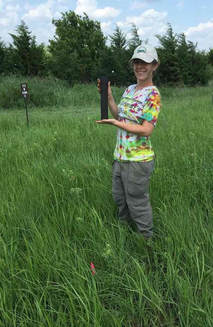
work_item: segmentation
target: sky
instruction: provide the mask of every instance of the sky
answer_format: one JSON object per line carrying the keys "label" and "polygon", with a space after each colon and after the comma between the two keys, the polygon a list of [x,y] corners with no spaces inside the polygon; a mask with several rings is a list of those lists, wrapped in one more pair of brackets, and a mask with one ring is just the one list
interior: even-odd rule
{"label": "sky", "polygon": [[105,35],[112,35],[115,29],[116,24],[129,39],[131,28],[133,23],[137,26],[139,35],[142,40],[147,40],[154,46],[158,46],[159,42],[155,35],[164,35],[168,28],[168,22],[172,27],[174,32],[178,34],[184,33],[187,39],[197,44],[197,49],[207,51],[213,47],[213,0],[108,0],[110,1],[102,0],[0,0],[0,40],[8,44],[13,42],[9,33],[16,33],[16,29],[23,19],[35,37],[38,43],[42,42],[47,45],[50,38],[51,40],[55,33],[55,27],[52,23],[52,19],[60,19],[61,13],[71,10],[77,14],[82,16],[84,12],[92,19],[100,22],[102,30]]}

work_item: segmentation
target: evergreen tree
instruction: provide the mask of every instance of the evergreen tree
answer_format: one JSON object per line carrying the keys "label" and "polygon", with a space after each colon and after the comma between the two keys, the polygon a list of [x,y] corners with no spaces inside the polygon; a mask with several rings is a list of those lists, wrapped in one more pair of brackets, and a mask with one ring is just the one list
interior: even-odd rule
{"label": "evergreen tree", "polygon": [[204,51],[196,51],[194,54],[192,62],[193,71],[193,75],[192,84],[190,84],[194,86],[197,85],[207,85],[208,82],[211,76],[211,72],[208,69],[208,57],[205,53]]}
{"label": "evergreen tree", "polygon": [[23,20],[16,30],[17,34],[10,34],[13,40],[13,44],[11,48],[12,55],[13,59],[13,64],[16,68],[15,70],[24,75],[36,75],[43,69],[44,55],[44,45],[37,45],[35,36],[31,36],[31,32]]}
{"label": "evergreen tree", "polygon": [[20,72],[17,65],[17,61],[15,52],[13,47],[12,46],[12,45],[7,46],[9,47],[5,47],[5,55],[3,65],[5,75],[6,74],[20,74]]}
{"label": "evergreen tree", "polygon": [[208,57],[208,63],[212,65],[213,67],[213,49],[210,49],[207,55]]}
{"label": "evergreen tree", "polygon": [[203,85],[207,83],[209,78],[207,70],[208,58],[204,52],[200,52],[196,50],[197,45],[190,41],[186,41],[185,35],[183,33],[178,36],[178,46],[177,51],[179,66],[182,78],[184,85],[193,86],[199,84]]}
{"label": "evergreen tree", "polygon": [[187,43],[184,33],[181,33],[178,37],[178,44],[177,51],[178,61],[181,77],[184,84],[185,85],[192,85],[193,83],[193,68],[192,64],[193,58],[195,54],[195,46],[191,43]]}
{"label": "evergreen tree", "polygon": [[128,47],[130,54],[131,56],[135,48],[139,46],[142,42],[142,41],[138,34],[138,30],[137,26],[133,23],[132,25],[131,34],[131,38],[128,43]]}
{"label": "evergreen tree", "polygon": [[31,52],[30,50],[31,58],[31,70],[30,74],[33,75],[43,75],[47,73],[46,60],[46,58],[45,47],[43,43],[39,45],[36,44],[35,38],[32,39],[31,48]]}
{"label": "evergreen tree", "polygon": [[208,56],[204,52],[200,52],[196,50],[197,45],[190,41],[187,41],[185,35],[182,33],[178,35],[174,34],[174,33],[170,24],[166,34],[162,36],[157,35],[158,40],[159,39],[161,46],[158,50],[159,55],[161,64],[158,70],[157,79],[158,83],[170,85],[184,85],[193,86],[199,84],[207,84],[210,77],[208,71],[207,72]]}
{"label": "evergreen tree", "polygon": [[126,48],[127,44],[126,36],[125,35],[117,25],[114,32],[110,37],[111,43],[111,47],[117,51],[118,50],[124,50]]}
{"label": "evergreen tree", "polygon": [[3,41],[0,41],[0,74],[2,74],[2,73],[6,75],[7,74],[13,73],[14,74],[18,73],[18,71],[16,65],[15,54],[12,45],[6,46]]}
{"label": "evergreen tree", "polygon": [[[137,26],[134,24],[132,24],[131,33],[131,37],[129,41],[128,42],[128,60],[131,58],[136,47],[137,47],[143,43],[142,39],[139,37],[138,30]],[[135,83],[135,78],[132,67],[130,64],[128,67],[128,74],[129,78],[128,79],[130,84]]]}
{"label": "evergreen tree", "polygon": [[110,80],[112,84],[118,84],[116,79],[115,66],[115,58],[113,54],[112,48],[110,46],[106,46],[101,53],[100,60],[100,65],[97,76],[99,77],[103,76],[107,76],[109,80]]}
{"label": "evergreen tree", "polygon": [[0,75],[3,71],[4,73],[4,65],[5,53],[6,55],[5,51],[5,47],[4,42],[0,41]]}
{"label": "evergreen tree", "polygon": [[130,58],[129,59],[129,54],[127,48],[128,43],[125,35],[117,25],[114,32],[110,37],[111,43],[111,54],[112,60],[111,65],[112,69],[114,72],[114,78],[116,82],[117,85],[122,86],[127,85],[129,80],[130,80],[130,74],[128,62]]}
{"label": "evergreen tree", "polygon": [[171,26],[170,23],[166,34],[162,36],[158,35],[156,36],[160,42],[161,47],[158,49],[158,53],[160,58],[161,63],[158,69],[158,73],[157,75],[158,81],[159,81],[164,84],[178,85],[183,83],[181,76],[180,68],[179,68],[177,51],[178,45],[178,40],[177,36],[173,31]]}

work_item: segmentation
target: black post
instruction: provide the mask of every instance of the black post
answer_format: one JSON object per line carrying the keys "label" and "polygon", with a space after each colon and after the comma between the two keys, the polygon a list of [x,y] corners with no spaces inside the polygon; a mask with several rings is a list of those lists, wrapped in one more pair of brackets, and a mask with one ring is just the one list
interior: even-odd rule
{"label": "black post", "polygon": [[104,119],[108,119],[108,78],[106,77],[101,77],[100,80],[101,99],[101,120]]}
{"label": "black post", "polygon": [[29,120],[28,111],[27,104],[28,92],[28,88],[27,83],[22,83],[21,86],[21,93],[24,98],[25,106],[26,113],[27,123],[28,128],[29,126]]}
{"label": "black post", "polygon": [[27,103],[27,99],[28,98],[24,97],[25,106],[26,112],[27,125],[29,128],[29,121],[28,110]]}

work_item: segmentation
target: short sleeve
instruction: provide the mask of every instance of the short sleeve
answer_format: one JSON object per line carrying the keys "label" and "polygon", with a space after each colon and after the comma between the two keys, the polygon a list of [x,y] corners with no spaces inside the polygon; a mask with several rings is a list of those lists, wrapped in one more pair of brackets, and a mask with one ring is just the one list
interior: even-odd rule
{"label": "short sleeve", "polygon": [[145,106],[144,104],[142,118],[144,120],[146,120],[151,123],[155,126],[157,122],[158,116],[160,112],[161,100],[158,90],[154,89],[148,95],[146,99]]}
{"label": "short sleeve", "polygon": [[134,90],[136,85],[134,84],[129,86],[128,86],[125,90],[122,96],[123,97],[129,96],[133,91]]}

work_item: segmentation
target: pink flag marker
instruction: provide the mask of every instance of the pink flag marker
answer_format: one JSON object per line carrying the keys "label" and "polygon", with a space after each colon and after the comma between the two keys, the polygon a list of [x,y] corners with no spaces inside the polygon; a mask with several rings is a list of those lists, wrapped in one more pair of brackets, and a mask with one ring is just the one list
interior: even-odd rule
{"label": "pink flag marker", "polygon": [[90,268],[93,276],[95,273],[96,273],[94,264],[92,261],[90,264]]}

